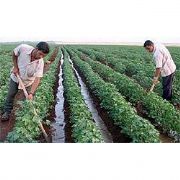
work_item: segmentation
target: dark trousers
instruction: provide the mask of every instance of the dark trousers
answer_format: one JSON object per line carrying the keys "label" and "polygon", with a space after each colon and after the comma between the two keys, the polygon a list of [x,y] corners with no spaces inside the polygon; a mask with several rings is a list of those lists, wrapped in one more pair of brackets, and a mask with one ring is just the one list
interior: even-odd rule
{"label": "dark trousers", "polygon": [[13,108],[13,104],[16,93],[17,95],[18,89],[18,83],[15,82],[11,79],[10,81],[9,88],[7,96],[4,107],[4,112],[12,113],[11,112],[11,111]]}
{"label": "dark trousers", "polygon": [[164,77],[162,77],[162,81],[163,91],[163,99],[165,99],[169,101],[172,99],[172,86],[175,73],[172,73],[171,75]]}

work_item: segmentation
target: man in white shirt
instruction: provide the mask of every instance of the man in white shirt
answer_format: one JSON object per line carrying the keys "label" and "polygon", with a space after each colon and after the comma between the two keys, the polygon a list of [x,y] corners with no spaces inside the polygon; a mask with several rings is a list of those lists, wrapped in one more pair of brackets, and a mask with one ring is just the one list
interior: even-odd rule
{"label": "man in white shirt", "polygon": [[172,87],[173,79],[175,74],[176,66],[168,50],[164,45],[156,43],[156,44],[149,40],[147,40],[144,44],[145,49],[151,53],[153,53],[154,62],[156,66],[156,70],[154,74],[153,83],[156,84],[158,83],[158,80],[161,74],[162,78],[163,94],[163,98],[169,101],[171,100],[172,96]]}
{"label": "man in white shirt", "polygon": [[30,87],[30,91],[28,97],[29,100],[32,100],[35,92],[39,84],[41,79],[43,76],[44,63],[43,59],[49,52],[49,45],[45,42],[39,42],[36,46],[36,48],[26,44],[22,44],[16,47],[13,51],[13,64],[14,66],[11,72],[9,89],[6,101],[4,107],[2,118],[2,121],[6,121],[9,120],[10,113],[13,108],[13,104],[16,93],[17,95],[18,89],[22,89],[20,85],[16,76],[18,74],[22,80],[25,87]]}

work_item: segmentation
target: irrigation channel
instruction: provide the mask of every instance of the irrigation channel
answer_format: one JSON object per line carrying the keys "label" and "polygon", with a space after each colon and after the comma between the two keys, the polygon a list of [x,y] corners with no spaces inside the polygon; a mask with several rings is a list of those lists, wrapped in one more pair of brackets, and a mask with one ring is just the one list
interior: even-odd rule
{"label": "irrigation channel", "polygon": [[108,143],[113,142],[112,136],[111,135],[103,121],[99,115],[95,105],[93,102],[93,99],[92,99],[88,90],[88,89],[85,84],[82,80],[82,79],[75,68],[74,67],[72,60],[71,60],[69,56],[69,62],[70,62],[75,73],[78,80],[79,84],[81,88],[81,93],[88,108],[91,113],[93,118],[95,122],[99,128],[101,132],[102,136],[104,140],[104,142]]}
{"label": "irrigation channel", "polygon": [[[64,60],[63,56],[62,54],[61,61],[59,68],[61,68],[60,69],[58,77],[58,84],[56,96],[56,103],[54,111],[55,111],[54,121],[51,124],[51,133],[52,143],[65,143],[66,141],[66,127],[65,129],[66,123],[64,110],[65,108],[65,100],[64,96],[63,79],[63,72],[62,68]],[[104,118],[102,119],[101,115],[101,111],[99,115],[99,111],[95,102],[89,91],[89,90],[85,83],[84,83],[82,78],[74,66],[72,60],[68,56],[69,61],[71,64],[78,82],[81,89],[81,93],[88,108],[91,113],[93,118],[101,133],[104,140],[104,142],[108,143],[117,142],[128,142],[129,140],[122,141],[123,138],[119,138],[114,139],[114,135],[110,130],[104,120]],[[160,133],[160,138],[162,142],[172,142],[172,139],[168,137],[164,134]]]}
{"label": "irrigation channel", "polygon": [[64,95],[63,97],[64,89],[62,84],[63,80],[63,76],[62,67],[64,59],[63,58],[63,54],[62,54],[60,66],[60,72],[58,76],[59,80],[58,81],[58,87],[56,95],[55,115],[54,120],[51,125],[52,132],[51,137],[52,135],[52,143],[64,143],[65,141],[65,129],[64,131],[65,123],[64,106]]}
{"label": "irrigation channel", "polygon": [[[51,124],[51,130],[52,134],[51,135],[52,143],[65,143],[66,141],[66,130],[65,125],[66,127],[65,115],[64,111],[65,105],[64,106],[65,101],[64,97],[63,78],[63,72],[62,68],[64,60],[63,56],[62,54],[60,66],[60,71],[58,77],[58,86],[56,96],[56,101],[55,110],[54,108],[55,113],[54,118]],[[82,80],[80,76],[74,67],[72,62],[70,58],[69,57],[69,61],[71,64],[76,76],[81,89],[81,93],[88,108],[91,113],[93,118],[95,122],[99,128],[101,132],[104,142],[109,143],[113,142],[113,139],[111,135],[103,121],[99,115],[95,105],[93,102],[93,100],[90,96],[88,89]]]}

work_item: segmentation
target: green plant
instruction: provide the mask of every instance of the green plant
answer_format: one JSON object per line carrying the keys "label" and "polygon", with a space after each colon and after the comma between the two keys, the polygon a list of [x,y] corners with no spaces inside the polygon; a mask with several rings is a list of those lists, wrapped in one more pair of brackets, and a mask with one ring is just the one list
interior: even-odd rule
{"label": "green plant", "polygon": [[161,97],[154,93],[148,93],[144,91],[142,87],[133,80],[125,75],[114,71],[113,69],[96,61],[94,61],[87,57],[86,61],[91,65],[92,69],[96,72],[105,80],[112,83],[113,84],[117,87],[119,92],[124,96],[132,103],[134,104],[140,102],[142,103],[148,112],[148,116],[154,119],[164,130],[165,131],[174,131],[177,133],[175,134],[180,134],[180,112],[176,110],[175,109],[172,104],[162,99]]}
{"label": "green plant", "polygon": [[[21,143],[26,142],[38,142],[37,138],[41,135],[41,131],[39,127],[39,121],[41,121],[46,124],[46,117],[48,116],[48,112],[51,107],[51,105],[54,100],[53,91],[53,87],[56,80],[56,76],[55,75],[59,61],[61,53],[60,50],[55,60],[52,64],[49,70],[44,76],[40,85],[38,88],[33,102],[31,102],[27,101],[27,100],[20,103],[21,107],[16,111],[16,122],[14,127],[12,131],[8,133],[7,140],[9,142],[17,142]],[[34,112],[34,109],[32,108],[36,108],[37,116]]]}
{"label": "green plant", "polygon": [[78,68],[79,70],[84,76],[93,94],[97,96],[101,103],[101,106],[107,111],[114,122],[116,124],[122,128],[122,131],[132,138],[133,142],[159,142],[159,135],[157,130],[146,120],[138,116],[135,111],[118,92],[114,85],[105,82],[100,78],[98,74],[94,73],[89,65],[85,62],[79,59],[79,57],[68,48],[68,51],[73,59],[73,61]]}
{"label": "green plant", "polygon": [[81,94],[80,88],[78,85],[78,83],[71,66],[68,60],[68,56],[67,51],[63,50],[64,57],[63,70],[63,83],[65,96],[69,107],[70,115],[70,120],[72,124],[72,135],[76,143],[77,142],[85,143],[98,142],[103,142],[103,139],[101,135],[100,131],[94,122],[92,118],[92,116],[87,107],[85,103]]}

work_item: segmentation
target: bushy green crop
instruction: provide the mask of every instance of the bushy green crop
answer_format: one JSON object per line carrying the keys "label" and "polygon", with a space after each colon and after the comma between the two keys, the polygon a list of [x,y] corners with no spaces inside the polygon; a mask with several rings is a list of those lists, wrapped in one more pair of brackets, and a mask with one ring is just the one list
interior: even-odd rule
{"label": "bushy green crop", "polygon": [[98,74],[94,73],[90,66],[87,63],[80,60],[78,56],[69,49],[70,54],[73,59],[73,61],[80,71],[84,76],[93,94],[97,96],[101,102],[101,106],[107,111],[114,122],[114,123],[118,125],[123,129],[121,130],[131,138],[133,142],[159,142],[159,134],[157,130],[146,120],[138,116],[135,111],[123,97],[118,91],[115,86],[109,83],[107,83],[100,78]]}

